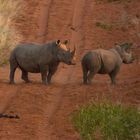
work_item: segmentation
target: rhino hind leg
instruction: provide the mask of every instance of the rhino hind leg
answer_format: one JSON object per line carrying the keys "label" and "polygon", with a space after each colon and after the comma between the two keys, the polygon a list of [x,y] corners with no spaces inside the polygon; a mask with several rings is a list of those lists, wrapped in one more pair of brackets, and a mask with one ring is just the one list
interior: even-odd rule
{"label": "rhino hind leg", "polygon": [[42,79],[42,83],[46,85],[47,83],[47,67],[45,66],[40,66],[40,70]]}
{"label": "rhino hind leg", "polygon": [[10,60],[10,80],[9,84],[14,84],[15,82],[14,81],[14,77],[17,66],[18,68],[18,63],[14,60]]}
{"label": "rhino hind leg", "polygon": [[92,82],[92,80],[95,74],[96,74],[94,70],[90,70],[89,74],[88,75],[88,83],[91,84]]}
{"label": "rhino hind leg", "polygon": [[83,66],[83,83],[86,84],[88,83],[88,69],[87,68]]}
{"label": "rhino hind leg", "polygon": [[30,81],[28,78],[28,72],[22,69],[21,68],[22,74],[21,78],[27,83],[31,82]]}

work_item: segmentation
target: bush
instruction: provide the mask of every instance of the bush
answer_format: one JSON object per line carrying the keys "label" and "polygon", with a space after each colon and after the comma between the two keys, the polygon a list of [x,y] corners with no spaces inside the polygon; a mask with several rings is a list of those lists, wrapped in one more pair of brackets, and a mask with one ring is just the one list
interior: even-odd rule
{"label": "bush", "polygon": [[11,26],[12,20],[16,17],[17,17],[20,12],[22,5],[20,0],[0,0],[0,64],[6,63],[8,55],[8,53],[10,50],[16,43],[18,39],[17,32],[13,26]]}
{"label": "bush", "polygon": [[92,104],[82,108],[79,112],[74,113],[73,120],[73,122],[77,131],[79,132],[82,138],[82,139],[87,140],[132,140],[139,140],[140,138],[140,113],[136,108],[126,107],[119,105],[108,104],[104,103],[105,104]]}

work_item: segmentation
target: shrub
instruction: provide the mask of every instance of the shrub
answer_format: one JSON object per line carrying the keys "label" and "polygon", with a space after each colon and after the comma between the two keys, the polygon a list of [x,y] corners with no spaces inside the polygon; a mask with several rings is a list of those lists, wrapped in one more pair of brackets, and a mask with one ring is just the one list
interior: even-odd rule
{"label": "shrub", "polygon": [[16,43],[18,39],[17,32],[13,26],[10,24],[12,24],[12,20],[17,17],[20,12],[20,11],[22,8],[21,1],[19,0],[0,0],[0,64],[2,64],[6,62],[8,58],[8,53],[10,50]]}
{"label": "shrub", "polygon": [[73,118],[73,122],[77,131],[79,132],[82,138],[82,139],[87,140],[132,140],[139,140],[140,138],[140,112],[135,108],[129,107],[125,107],[120,105],[116,105],[104,103],[105,104],[93,104],[83,107],[78,111],[74,113]]}

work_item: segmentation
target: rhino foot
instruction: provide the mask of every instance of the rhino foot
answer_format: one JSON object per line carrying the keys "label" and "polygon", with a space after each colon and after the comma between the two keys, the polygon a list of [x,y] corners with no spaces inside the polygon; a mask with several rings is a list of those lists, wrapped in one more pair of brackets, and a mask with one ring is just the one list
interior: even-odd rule
{"label": "rhino foot", "polygon": [[93,83],[91,82],[83,82],[84,85],[91,85]]}
{"label": "rhino foot", "polygon": [[47,85],[49,84],[45,81],[43,81],[42,83],[43,85]]}
{"label": "rhino foot", "polygon": [[26,80],[25,83],[32,83],[32,81],[30,80]]}
{"label": "rhino foot", "polygon": [[10,81],[9,84],[11,84],[11,85],[16,83],[14,81]]}

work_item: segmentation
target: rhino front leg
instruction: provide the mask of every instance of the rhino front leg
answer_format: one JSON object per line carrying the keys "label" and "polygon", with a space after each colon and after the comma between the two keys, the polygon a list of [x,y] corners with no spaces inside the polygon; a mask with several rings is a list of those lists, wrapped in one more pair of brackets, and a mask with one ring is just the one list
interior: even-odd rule
{"label": "rhino front leg", "polygon": [[43,65],[44,66],[40,66],[40,70],[42,79],[42,83],[46,85],[47,83],[47,70],[48,68],[47,67]]}
{"label": "rhino front leg", "polygon": [[111,80],[111,84],[115,85],[116,83],[116,76],[118,73],[120,69],[121,68],[117,67],[110,73],[109,74]]}
{"label": "rhino front leg", "polygon": [[49,67],[49,71],[47,77],[48,84],[49,84],[51,83],[51,79],[54,74],[57,70],[58,65],[54,65],[56,66],[51,66]]}
{"label": "rhino front leg", "polygon": [[30,81],[28,78],[28,72],[22,69],[21,72],[22,70],[22,74],[21,78],[27,83],[31,82]]}

